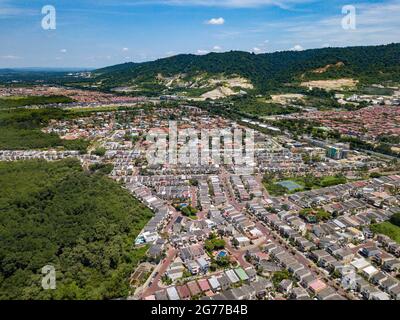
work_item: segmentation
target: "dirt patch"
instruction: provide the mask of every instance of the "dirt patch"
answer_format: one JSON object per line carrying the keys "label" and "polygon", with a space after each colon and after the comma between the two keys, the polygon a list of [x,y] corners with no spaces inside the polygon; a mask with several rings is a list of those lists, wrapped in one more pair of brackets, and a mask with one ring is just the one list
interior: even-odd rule
{"label": "dirt patch", "polygon": [[343,62],[339,62],[335,64],[329,64],[324,67],[316,69],[312,71],[313,73],[320,74],[324,73],[330,69],[333,68],[339,68],[344,66],[344,64]]}
{"label": "dirt patch", "polygon": [[326,80],[320,80],[304,82],[301,83],[301,86],[313,88],[318,88],[328,90],[342,90],[348,88],[353,88],[357,85],[358,81],[358,80],[351,79],[347,79],[343,78],[344,79]]}
{"label": "dirt patch", "polygon": [[209,81],[211,85],[220,84],[222,84],[226,86],[231,88],[238,87],[245,89],[253,89],[254,87],[252,83],[250,83],[250,81],[244,78],[240,77],[234,77],[236,78],[222,79],[212,79]]}
{"label": "dirt patch", "polygon": [[298,100],[302,100],[304,99],[304,95],[300,94],[282,94],[280,95],[271,95],[272,101],[275,103],[285,104],[288,103]]}
{"label": "dirt patch", "polygon": [[236,94],[233,90],[227,87],[224,87],[222,86],[208,92],[202,95],[201,97],[205,99],[210,99],[214,100],[231,96]]}

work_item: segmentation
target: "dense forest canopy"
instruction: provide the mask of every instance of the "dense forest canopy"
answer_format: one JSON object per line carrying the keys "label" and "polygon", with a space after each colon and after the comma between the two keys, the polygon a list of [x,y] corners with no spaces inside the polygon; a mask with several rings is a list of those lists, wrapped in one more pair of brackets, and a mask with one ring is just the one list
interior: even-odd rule
{"label": "dense forest canopy", "polygon": [[[116,183],[100,173],[87,173],[82,170],[79,161],[70,159],[51,163],[43,161],[0,162],[0,186],[0,300],[9,299],[108,299],[124,297],[128,294],[128,276],[145,253],[145,249],[133,250],[134,239],[153,214]],[[41,268],[46,265],[52,265],[56,268],[57,290],[43,290],[41,286]]]}

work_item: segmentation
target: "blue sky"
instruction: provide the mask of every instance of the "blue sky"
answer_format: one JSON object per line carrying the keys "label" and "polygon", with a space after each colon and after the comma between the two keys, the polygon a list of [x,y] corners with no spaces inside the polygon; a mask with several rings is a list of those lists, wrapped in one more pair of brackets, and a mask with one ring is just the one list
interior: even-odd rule
{"label": "blue sky", "polygon": [[[12,0],[0,0],[0,68],[9,67],[100,67],[130,61],[138,62],[152,60],[180,53],[204,54],[213,51],[220,52],[232,50],[240,50],[258,53],[285,50],[299,50],[332,46],[370,45],[400,42],[400,0],[182,0],[32,0],[28,1]],[[43,30],[41,26],[43,15],[41,11],[44,5],[53,5],[56,10],[56,30]],[[343,30],[341,22],[343,17],[342,10],[343,5],[353,5],[356,9],[356,30]]]}

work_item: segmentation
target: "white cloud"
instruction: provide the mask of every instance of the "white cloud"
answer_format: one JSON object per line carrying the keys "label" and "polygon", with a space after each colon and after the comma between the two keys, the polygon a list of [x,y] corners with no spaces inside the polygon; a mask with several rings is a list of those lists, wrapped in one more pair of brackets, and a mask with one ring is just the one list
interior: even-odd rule
{"label": "white cloud", "polygon": [[253,52],[257,54],[262,52],[262,49],[258,48],[259,47],[255,47],[252,49],[252,53]]}
{"label": "white cloud", "polygon": [[223,49],[219,46],[217,45],[213,47],[213,50],[216,51],[220,51]]}
{"label": "white cloud", "polygon": [[67,49],[61,49],[60,52],[63,53],[67,53]]}
{"label": "white cloud", "polygon": [[300,45],[299,44],[295,45],[292,49],[291,47],[291,50],[296,51],[302,51],[305,49]]}
{"label": "white cloud", "polygon": [[204,55],[209,53],[209,51],[200,49],[198,51],[197,49],[197,54],[200,55]]}
{"label": "white cloud", "polygon": [[121,49],[123,50],[121,51],[125,52],[129,51],[129,48],[125,47]]}
{"label": "white cloud", "polygon": [[213,18],[207,21],[206,20],[206,24],[213,25],[223,25],[225,22],[224,18],[220,17],[221,18]]}

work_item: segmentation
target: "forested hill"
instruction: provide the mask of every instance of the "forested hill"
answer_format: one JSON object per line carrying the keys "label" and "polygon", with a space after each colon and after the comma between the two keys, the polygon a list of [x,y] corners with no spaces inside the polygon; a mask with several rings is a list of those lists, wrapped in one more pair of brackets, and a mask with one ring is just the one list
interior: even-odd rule
{"label": "forested hill", "polygon": [[265,90],[280,86],[288,82],[294,82],[306,79],[321,79],[345,77],[350,77],[366,82],[375,82],[400,79],[400,44],[388,44],[390,45],[376,46],[314,49],[302,51],[288,51],[255,55],[251,53],[235,51],[223,53],[212,53],[202,56],[189,54],[185,55],[179,55],[150,62],[140,63],[127,63],[95,70],[96,80],[101,82],[104,87],[110,87],[128,85],[153,79],[160,74],[164,76],[173,76],[179,74],[193,75],[201,73],[214,74],[239,75],[250,80],[260,90]]}
{"label": "forested hill", "polygon": [[[130,289],[128,279],[130,274],[146,253],[146,247],[136,249],[132,247],[134,240],[140,231],[152,216],[152,212],[113,181],[100,172],[84,172],[78,160],[66,159],[56,162],[35,161],[0,162],[0,300],[14,299],[57,299],[110,299],[126,297]],[[56,270],[56,290],[43,290],[41,283],[43,275],[41,271],[44,265],[53,265]]]}

